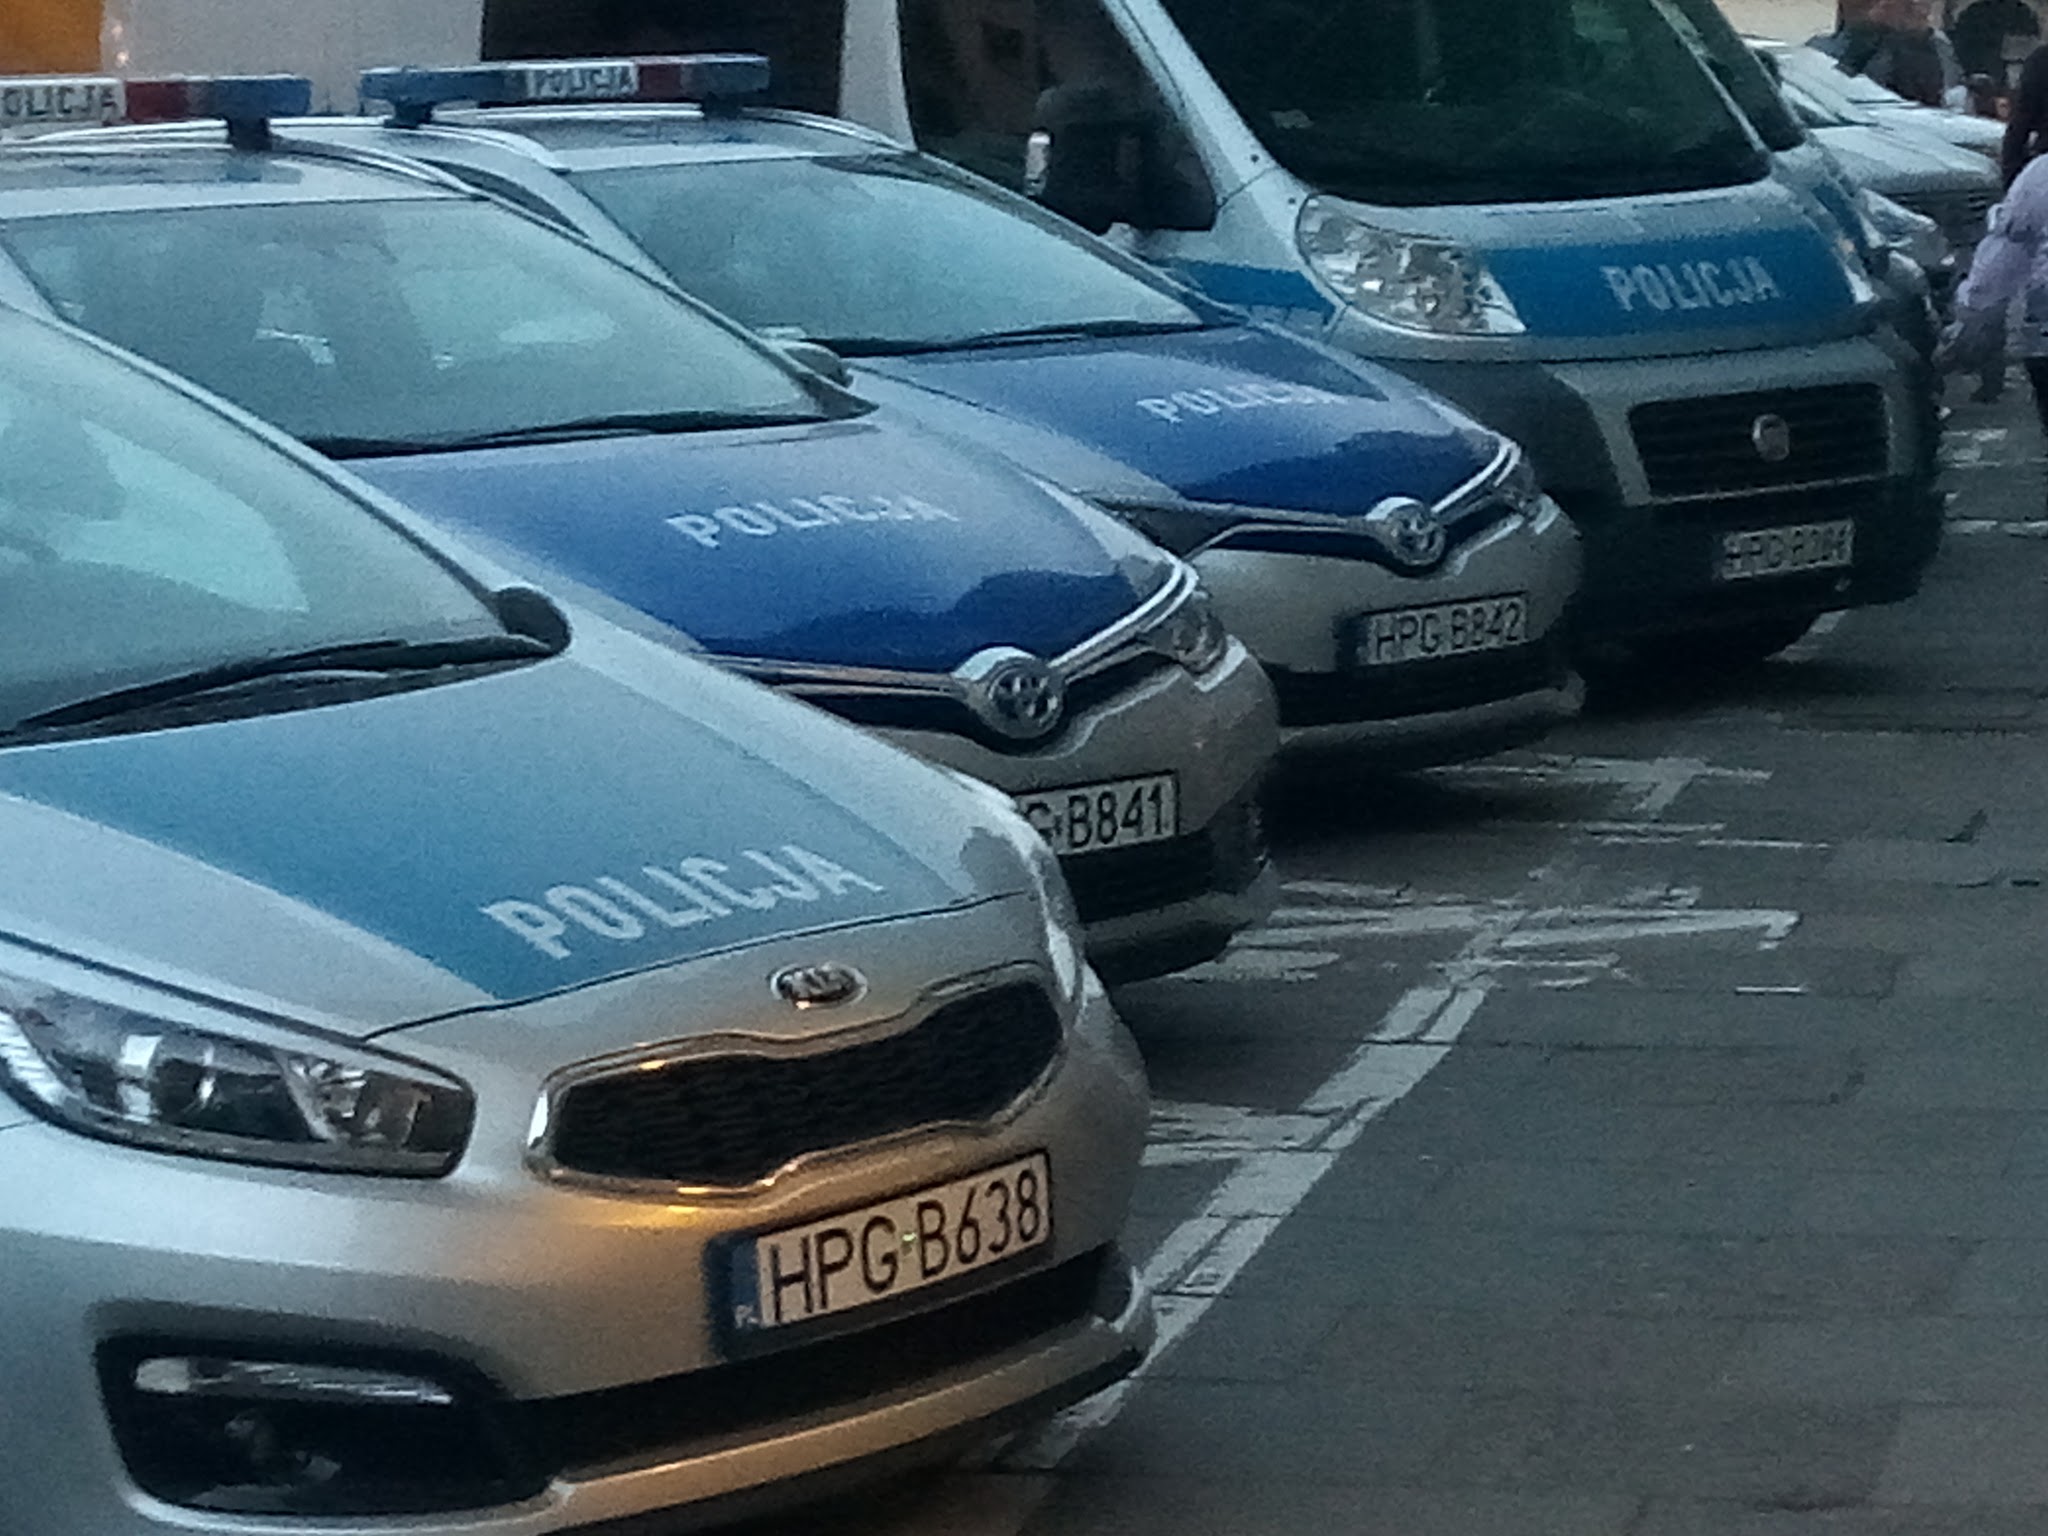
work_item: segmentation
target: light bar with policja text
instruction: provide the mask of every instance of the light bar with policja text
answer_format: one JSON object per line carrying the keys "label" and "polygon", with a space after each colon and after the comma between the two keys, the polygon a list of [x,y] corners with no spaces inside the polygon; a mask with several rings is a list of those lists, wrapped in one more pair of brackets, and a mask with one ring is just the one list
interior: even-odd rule
{"label": "light bar with policja text", "polygon": [[442,105],[512,106],[610,102],[734,104],[764,95],[770,85],[770,61],[757,54],[734,53],[604,59],[552,60],[446,68],[382,68],[363,71],[358,90],[363,101],[387,103],[398,126],[420,126]]}
{"label": "light bar with policja text", "polygon": [[118,124],[156,124],[211,118],[236,123],[261,123],[275,117],[304,116],[312,109],[312,82],[303,76],[266,75],[262,76],[182,76],[147,79],[125,79],[108,76],[44,76],[0,78],[0,130]]}

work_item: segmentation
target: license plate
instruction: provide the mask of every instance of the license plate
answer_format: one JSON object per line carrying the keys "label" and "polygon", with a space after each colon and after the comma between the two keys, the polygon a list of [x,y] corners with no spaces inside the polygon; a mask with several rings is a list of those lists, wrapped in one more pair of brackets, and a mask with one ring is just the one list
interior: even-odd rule
{"label": "license plate", "polygon": [[1855,524],[1851,519],[1820,523],[1724,533],[1715,570],[1721,581],[1737,581],[1819,569],[1842,568],[1852,566]]}
{"label": "license plate", "polygon": [[1386,666],[1495,650],[1523,644],[1527,638],[1528,594],[1514,593],[1455,603],[1368,613],[1355,622],[1354,664],[1364,667]]}
{"label": "license plate", "polygon": [[1045,1247],[1053,1236],[1049,1158],[1041,1151],[967,1177],[812,1223],[761,1236],[734,1256],[734,1325],[743,1331],[760,1331],[836,1316],[897,1298]]}
{"label": "license plate", "polygon": [[1173,839],[1179,835],[1178,783],[1176,774],[1160,774],[1024,794],[1016,798],[1018,808],[1061,857],[1114,850]]}

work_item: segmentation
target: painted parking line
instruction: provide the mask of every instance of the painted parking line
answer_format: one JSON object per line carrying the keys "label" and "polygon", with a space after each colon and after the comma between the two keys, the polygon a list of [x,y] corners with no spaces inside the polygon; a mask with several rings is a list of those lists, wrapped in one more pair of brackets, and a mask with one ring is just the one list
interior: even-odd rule
{"label": "painted parking line", "polygon": [[[1430,982],[1410,988],[1382,1015],[1371,1035],[1292,1112],[1276,1113],[1241,1107],[1172,1103],[1157,1106],[1147,1167],[1224,1163],[1231,1169],[1202,1207],[1167,1236],[1142,1269],[1158,1308],[1160,1339],[1139,1373],[1061,1416],[1048,1429],[1004,1453],[1004,1467],[1040,1471],[1054,1469],[1087,1435],[1112,1422],[1147,1375],[1193,1328],[1372,1122],[1402,1100],[1447,1058],[1490,995],[1512,976],[1526,986],[1582,986],[1622,968],[1621,945],[1718,936],[1746,937],[1762,952],[1781,946],[1801,919],[1789,909],[1706,908],[1693,889],[1649,891],[1636,903],[1530,906],[1462,901],[1421,902],[1374,887],[1347,889],[1329,881],[1289,886],[1289,897],[1323,896],[1321,905],[1282,907],[1274,925],[1251,936],[1249,951],[1290,950],[1309,968],[1331,940],[1379,946],[1394,938],[1463,932],[1466,940]],[[1261,966],[1242,979],[1271,979]]]}

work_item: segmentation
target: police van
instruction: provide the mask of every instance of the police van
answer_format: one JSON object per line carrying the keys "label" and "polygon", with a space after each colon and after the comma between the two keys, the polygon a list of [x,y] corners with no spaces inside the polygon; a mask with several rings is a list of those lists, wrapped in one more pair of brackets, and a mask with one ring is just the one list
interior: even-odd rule
{"label": "police van", "polygon": [[503,0],[487,8],[486,47],[509,53],[738,46],[775,55],[783,104],[850,117],[1036,196],[1222,300],[1400,369],[1524,444],[1586,540],[1581,620],[1592,633],[1641,641],[1690,632],[1722,656],[1765,655],[1795,639],[1820,612],[1908,596],[1937,544],[1940,520],[1909,350],[1882,326],[1880,298],[1842,233],[1783,179],[1741,105],[1769,89],[1710,0],[1107,0],[784,0],[749,8],[704,4],[557,8]]}

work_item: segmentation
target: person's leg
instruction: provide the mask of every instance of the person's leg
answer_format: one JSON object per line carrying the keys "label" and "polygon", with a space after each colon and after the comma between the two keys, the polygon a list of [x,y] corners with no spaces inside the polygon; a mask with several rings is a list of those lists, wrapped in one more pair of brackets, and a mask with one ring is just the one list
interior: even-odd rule
{"label": "person's leg", "polygon": [[2038,416],[2041,421],[2044,434],[2048,434],[2048,358],[2028,358],[2025,366]]}

